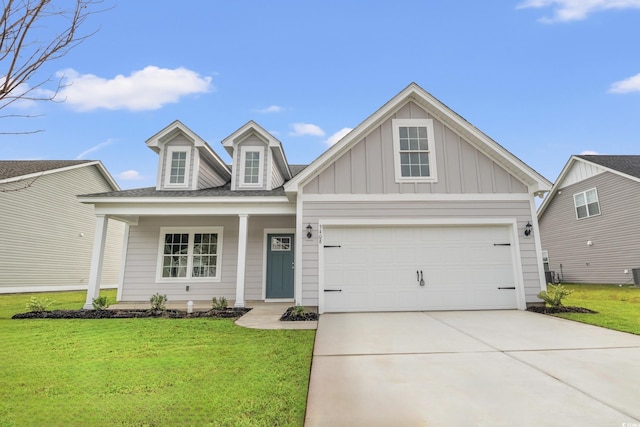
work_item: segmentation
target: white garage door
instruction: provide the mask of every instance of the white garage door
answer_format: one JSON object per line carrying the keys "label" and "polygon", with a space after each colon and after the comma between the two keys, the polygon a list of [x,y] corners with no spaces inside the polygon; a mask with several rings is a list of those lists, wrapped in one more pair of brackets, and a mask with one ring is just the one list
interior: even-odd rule
{"label": "white garage door", "polygon": [[514,309],[517,305],[516,289],[510,231],[508,226],[412,226],[330,227],[325,225],[323,242],[324,270],[324,312],[493,309]]}

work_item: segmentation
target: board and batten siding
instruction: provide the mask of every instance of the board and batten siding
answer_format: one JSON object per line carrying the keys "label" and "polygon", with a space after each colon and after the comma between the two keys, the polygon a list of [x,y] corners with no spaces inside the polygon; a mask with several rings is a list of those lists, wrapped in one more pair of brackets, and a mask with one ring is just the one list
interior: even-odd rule
{"label": "board and batten siding", "polygon": [[[309,223],[317,231],[320,219],[385,219],[392,225],[394,219],[420,219],[489,218],[516,219],[518,226],[519,245],[526,303],[540,302],[536,296],[540,291],[540,278],[534,238],[522,236],[520,232],[531,218],[531,203],[526,200],[508,201],[402,201],[386,202],[382,201],[372,202],[328,202],[304,201],[303,206],[303,224]],[[318,246],[317,233],[310,239],[302,238],[302,263],[302,299],[304,305],[318,305]]]}
{"label": "board and batten siding", "polygon": [[[7,292],[86,289],[88,281],[95,230],[96,219],[93,206],[80,203],[76,195],[113,191],[95,164],[42,175],[35,180],[31,186],[18,191],[0,192],[0,292]],[[101,282],[103,287],[114,287],[118,284],[121,261],[124,226],[121,222],[109,220]],[[0,184],[0,188],[19,188],[31,179],[21,183]]]}
{"label": "board and batten siding", "polygon": [[[640,225],[640,183],[631,180],[610,172],[605,172],[559,189],[539,219],[542,249],[549,252],[550,270],[562,275],[563,281],[570,283],[595,283],[616,284],[633,283],[631,269],[640,267],[640,240],[637,236]],[[581,219],[577,219],[573,195],[593,188],[597,190],[601,214],[596,216]],[[593,245],[588,245],[589,240]]]}
{"label": "board and batten siding", "polygon": [[[217,217],[187,216],[183,217],[141,217],[137,226],[131,226],[128,238],[128,247],[121,301],[148,301],[151,295],[157,293],[166,294],[169,300],[178,301],[192,300],[197,301],[209,300],[213,297],[224,297],[231,301],[235,300],[236,284],[239,219],[235,217]],[[221,270],[221,281],[193,281],[156,282],[158,262],[160,231],[161,227],[223,227]],[[247,251],[245,281],[245,300],[263,300],[264,245],[264,228],[295,228],[295,218],[291,216],[250,216],[248,221]],[[188,284],[189,291],[185,290]]]}
{"label": "board and batten siding", "polygon": [[[388,194],[411,193],[467,194],[490,193],[500,194],[511,193],[527,193],[527,187],[441,122],[434,118],[413,102],[409,102],[394,115],[385,121],[303,187],[305,194]],[[393,119],[428,118],[433,119],[434,129],[437,175],[438,181],[433,183],[396,183],[395,178],[394,151],[392,133],[392,121]]]}

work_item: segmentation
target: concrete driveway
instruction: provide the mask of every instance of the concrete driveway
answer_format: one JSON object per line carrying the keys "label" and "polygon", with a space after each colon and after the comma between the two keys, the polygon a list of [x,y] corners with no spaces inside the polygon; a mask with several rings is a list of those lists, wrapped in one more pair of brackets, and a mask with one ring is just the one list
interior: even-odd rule
{"label": "concrete driveway", "polygon": [[431,312],[323,314],[320,319],[315,344],[305,426],[587,426],[640,427],[640,337],[529,312],[515,311],[471,311],[467,312]]}

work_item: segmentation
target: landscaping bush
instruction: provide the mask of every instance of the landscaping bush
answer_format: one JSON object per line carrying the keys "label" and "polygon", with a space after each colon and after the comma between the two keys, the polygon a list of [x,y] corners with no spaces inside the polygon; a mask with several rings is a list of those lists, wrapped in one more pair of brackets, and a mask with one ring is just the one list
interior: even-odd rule
{"label": "landscaping bush", "polygon": [[48,307],[52,305],[54,301],[47,298],[40,299],[35,296],[31,296],[30,300],[27,302],[26,307],[27,311],[34,312],[41,312],[46,311]]}
{"label": "landscaping bush", "polygon": [[104,310],[109,307],[108,298],[105,296],[98,296],[92,300],[92,304],[95,310]]}
{"label": "landscaping bush", "polygon": [[569,295],[573,293],[573,291],[566,288],[561,284],[556,285],[548,284],[548,290],[538,293],[537,297],[541,299],[548,305],[555,308],[563,306],[562,300]]}
{"label": "landscaping bush", "polygon": [[215,310],[224,310],[228,307],[228,303],[225,297],[220,297],[219,299],[213,296],[212,301],[212,308]]}
{"label": "landscaping bush", "polygon": [[168,300],[166,295],[167,294],[163,295],[157,293],[150,298],[151,308],[152,311],[165,311],[166,309],[166,304]]}

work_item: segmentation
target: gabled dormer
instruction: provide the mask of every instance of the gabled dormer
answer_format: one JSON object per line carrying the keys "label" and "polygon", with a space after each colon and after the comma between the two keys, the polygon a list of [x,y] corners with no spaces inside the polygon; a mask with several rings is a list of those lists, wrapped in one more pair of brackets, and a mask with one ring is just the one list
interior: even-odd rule
{"label": "gabled dormer", "polygon": [[250,121],[221,142],[233,160],[233,172],[231,178],[231,191],[254,190],[270,190],[281,186],[292,177],[282,146],[281,142],[255,122]]}
{"label": "gabled dormer", "polygon": [[221,186],[227,183],[231,177],[231,172],[228,167],[206,142],[182,123],[177,120],[147,140],[145,144],[159,155],[158,172],[156,190],[195,190]]}

